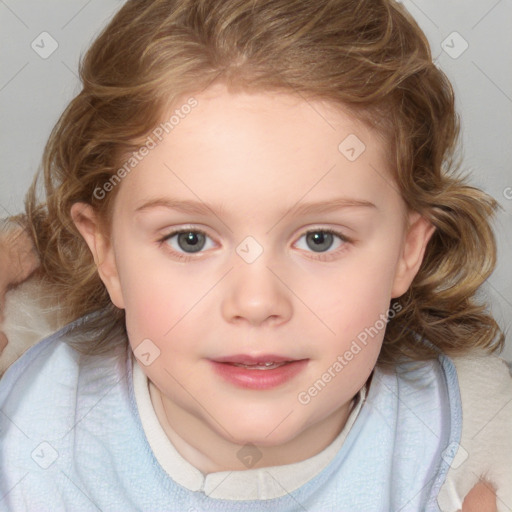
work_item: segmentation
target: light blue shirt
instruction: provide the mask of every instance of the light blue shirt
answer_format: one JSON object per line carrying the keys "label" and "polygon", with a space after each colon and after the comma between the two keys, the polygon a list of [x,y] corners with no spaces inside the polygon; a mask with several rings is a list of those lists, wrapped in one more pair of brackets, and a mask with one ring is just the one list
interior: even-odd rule
{"label": "light blue shirt", "polygon": [[133,355],[126,342],[118,344],[109,355],[90,356],[82,355],[65,342],[72,323],[32,347],[8,369],[0,381],[0,510],[17,511],[170,511],[189,512],[212,511],[232,512],[351,511],[433,511],[440,512],[436,499],[457,449],[462,427],[461,403],[456,371],[450,358],[440,354],[438,359],[423,363],[410,362],[387,372],[376,366],[368,394],[352,427],[337,454],[323,470],[302,486],[282,497],[265,500],[227,500],[210,498],[200,491],[191,491],[176,483],[158,463],[145,436],[136,404],[133,387]]}

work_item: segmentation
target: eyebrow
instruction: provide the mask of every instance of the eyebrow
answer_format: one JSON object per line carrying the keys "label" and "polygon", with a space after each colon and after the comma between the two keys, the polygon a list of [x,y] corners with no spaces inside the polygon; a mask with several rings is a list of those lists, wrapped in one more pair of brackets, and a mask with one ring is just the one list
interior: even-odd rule
{"label": "eyebrow", "polygon": [[[219,215],[223,215],[227,213],[224,205],[208,205],[200,201],[184,200],[178,200],[170,198],[154,198],[148,200],[136,208],[135,212],[142,212],[157,208],[165,208],[192,214],[207,215],[213,212]],[[345,208],[356,207],[362,207],[378,209],[376,205],[366,200],[340,197],[324,201],[303,203],[297,206],[289,208],[280,213],[284,215],[290,214],[299,216],[314,213],[326,213]]]}

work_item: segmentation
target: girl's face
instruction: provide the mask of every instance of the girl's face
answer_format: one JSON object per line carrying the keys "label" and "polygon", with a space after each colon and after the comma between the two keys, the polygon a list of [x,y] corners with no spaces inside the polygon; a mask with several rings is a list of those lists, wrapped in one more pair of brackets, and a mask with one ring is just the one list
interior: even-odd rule
{"label": "girl's face", "polygon": [[[172,130],[158,142],[123,180],[114,204],[111,245],[99,237],[89,244],[98,256],[100,273],[116,306],[125,309],[130,344],[152,384],[164,407],[159,419],[167,431],[215,458],[224,446],[236,459],[235,445],[254,444],[268,457],[257,465],[272,465],[272,450],[281,447],[281,463],[302,459],[320,451],[339,433],[347,418],[350,401],[370,376],[381,348],[391,298],[405,293],[418,269],[432,228],[417,214],[408,215],[385,162],[385,146],[375,133],[325,103],[306,101],[291,95],[265,93],[232,95],[220,85],[194,96],[198,104],[180,115]],[[267,369],[234,366],[243,362],[288,363]]]}

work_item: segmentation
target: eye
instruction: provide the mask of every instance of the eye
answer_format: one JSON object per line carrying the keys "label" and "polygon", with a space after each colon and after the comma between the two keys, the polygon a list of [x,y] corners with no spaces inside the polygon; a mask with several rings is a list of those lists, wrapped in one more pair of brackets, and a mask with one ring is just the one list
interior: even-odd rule
{"label": "eye", "polygon": [[[306,233],[302,235],[297,243],[298,248],[305,250],[309,249],[316,253],[324,253],[332,249],[336,250],[330,252],[329,254],[337,253],[336,249],[340,248],[343,250],[346,243],[351,241],[341,233],[331,229],[321,228],[323,229],[316,229],[307,231]],[[304,237],[305,239],[306,247],[300,247],[298,244]]]}
{"label": "eye", "polygon": [[[338,231],[326,228],[321,228],[308,231],[301,236],[296,244],[298,248],[304,250],[319,254],[315,258],[321,260],[326,260],[336,255],[346,249],[347,242],[351,242],[351,240]],[[174,257],[180,260],[187,260],[191,259],[191,255],[216,246],[210,238],[203,230],[188,228],[173,231],[162,238],[158,242],[167,246]],[[300,247],[299,242],[305,237],[306,247]],[[208,247],[208,241],[211,241]]]}
{"label": "eye", "polygon": [[202,251],[205,247],[207,240],[211,240],[209,236],[203,231],[195,229],[180,229],[172,232],[158,241],[161,243],[165,243],[171,246],[172,251],[176,253],[179,258],[181,253],[192,254]]}

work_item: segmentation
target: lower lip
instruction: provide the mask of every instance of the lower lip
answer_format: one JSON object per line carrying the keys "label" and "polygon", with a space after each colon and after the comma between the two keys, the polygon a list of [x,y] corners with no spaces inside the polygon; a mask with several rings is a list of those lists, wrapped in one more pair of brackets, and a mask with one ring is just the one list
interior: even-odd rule
{"label": "lower lip", "polygon": [[306,367],[308,360],[306,359],[287,363],[274,369],[264,370],[251,370],[228,363],[221,363],[214,361],[210,361],[215,371],[227,381],[240,387],[261,390],[273,388],[278,386],[290,380],[299,373]]}

